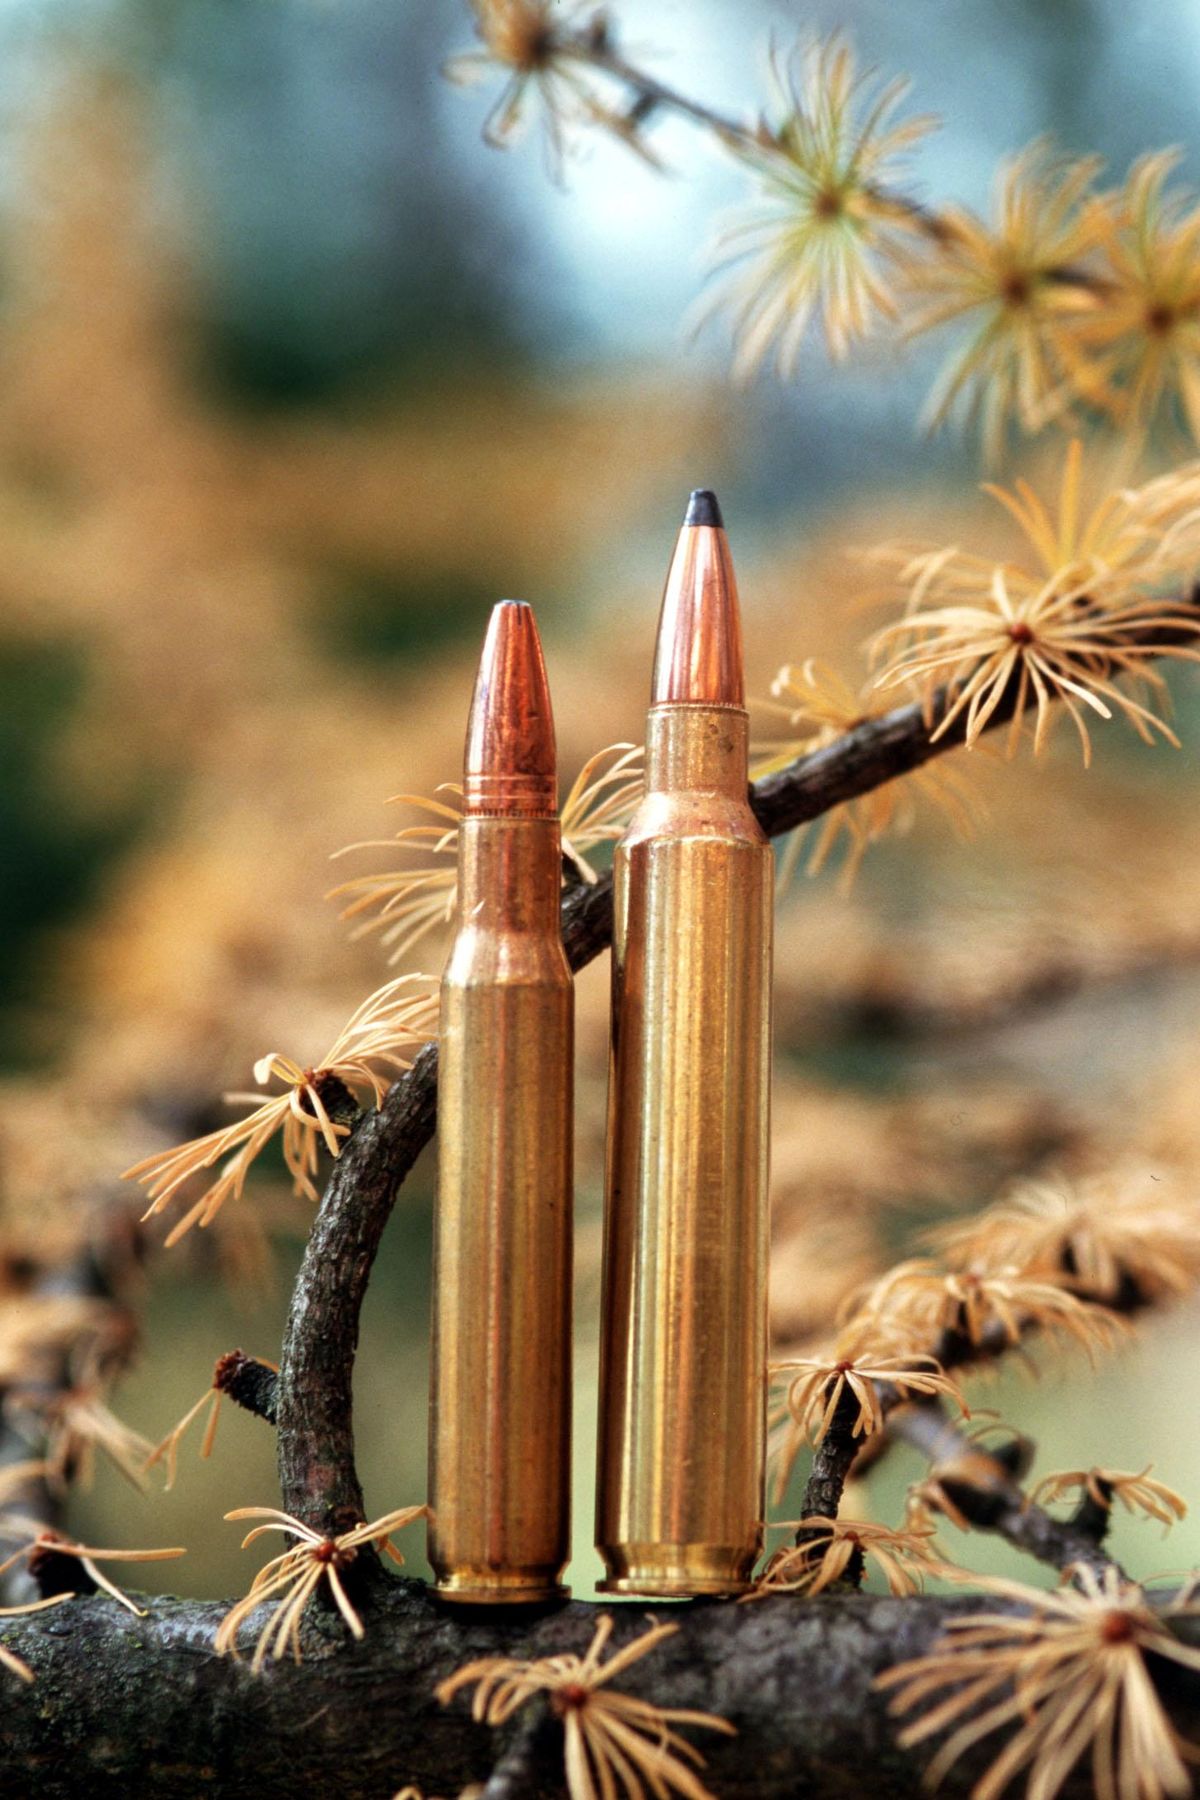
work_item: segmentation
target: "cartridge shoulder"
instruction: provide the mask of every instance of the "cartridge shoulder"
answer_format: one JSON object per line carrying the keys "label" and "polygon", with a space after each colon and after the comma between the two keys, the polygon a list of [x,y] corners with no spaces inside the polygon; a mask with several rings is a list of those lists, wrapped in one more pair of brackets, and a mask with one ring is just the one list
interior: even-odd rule
{"label": "cartridge shoulder", "polygon": [[648,793],[639,806],[621,843],[625,849],[658,840],[700,838],[740,845],[766,848],[768,841],[747,799],[737,799],[719,792],[699,791],[673,791]]}
{"label": "cartridge shoulder", "polygon": [[443,976],[443,987],[474,989],[500,986],[557,989],[571,986],[571,975],[560,937],[545,932],[501,930],[469,925],[460,930],[454,939]]}

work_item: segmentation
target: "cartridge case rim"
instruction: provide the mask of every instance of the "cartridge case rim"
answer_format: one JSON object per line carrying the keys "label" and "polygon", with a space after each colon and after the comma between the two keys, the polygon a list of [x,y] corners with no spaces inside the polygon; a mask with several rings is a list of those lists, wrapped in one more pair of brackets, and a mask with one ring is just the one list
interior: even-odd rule
{"label": "cartridge case rim", "polygon": [[715,1578],[711,1580],[696,1576],[680,1575],[679,1577],[658,1579],[630,1577],[610,1577],[596,1582],[595,1591],[599,1593],[656,1598],[679,1598],[737,1596],[751,1591],[753,1584],[750,1578],[724,1580]]}
{"label": "cartridge case rim", "polygon": [[750,1590],[753,1570],[763,1547],[761,1521],[757,1545],[735,1544],[626,1542],[619,1545],[600,1544],[598,1548],[606,1564],[606,1576],[597,1585],[600,1591],[643,1595],[734,1594]]}
{"label": "cartridge case rim", "polygon": [[455,1575],[449,1575],[432,1583],[432,1592],[440,1599],[462,1605],[499,1606],[528,1605],[569,1600],[571,1593],[569,1585],[559,1581],[540,1581],[536,1583],[509,1581],[501,1585],[470,1582]]}

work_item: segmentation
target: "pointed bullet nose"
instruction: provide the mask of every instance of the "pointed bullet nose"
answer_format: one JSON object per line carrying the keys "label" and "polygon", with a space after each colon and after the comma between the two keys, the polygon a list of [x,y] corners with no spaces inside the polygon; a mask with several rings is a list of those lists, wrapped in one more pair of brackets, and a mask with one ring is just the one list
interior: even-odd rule
{"label": "pointed bullet nose", "polygon": [[464,762],[464,809],[467,815],[547,817],[557,814],[556,748],[548,682],[533,609],[525,603],[506,599],[493,608],[480,661],[468,725]]}
{"label": "pointed bullet nose", "polygon": [[683,523],[685,527],[708,526],[723,529],[724,523],[720,507],[715,493],[707,489],[695,489],[691,495]]}
{"label": "pointed bullet nose", "polygon": [[672,703],[745,706],[744,669],[739,605],[736,584],[718,501],[710,490],[698,489],[692,493],[667,579],[660,616],[651,699],[654,705]]}

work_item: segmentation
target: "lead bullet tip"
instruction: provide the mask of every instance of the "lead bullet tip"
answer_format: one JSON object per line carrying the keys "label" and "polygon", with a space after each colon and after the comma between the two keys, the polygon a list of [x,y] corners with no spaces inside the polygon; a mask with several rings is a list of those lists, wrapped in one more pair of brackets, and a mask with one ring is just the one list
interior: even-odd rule
{"label": "lead bullet tip", "polygon": [[684,520],[684,527],[708,526],[723,528],[724,522],[717,497],[711,490],[698,488],[691,493]]}
{"label": "lead bullet tip", "polygon": [[554,817],[557,812],[557,778],[555,737],[546,670],[533,610],[524,602],[504,600],[493,607],[479,665],[468,724],[464,761],[464,810],[467,815]]}
{"label": "lead bullet tip", "polygon": [[742,641],[737,589],[719,507],[710,490],[698,489],[692,494],[667,579],[660,616],[652,688],[652,705],[679,703],[741,707],[745,704]]}

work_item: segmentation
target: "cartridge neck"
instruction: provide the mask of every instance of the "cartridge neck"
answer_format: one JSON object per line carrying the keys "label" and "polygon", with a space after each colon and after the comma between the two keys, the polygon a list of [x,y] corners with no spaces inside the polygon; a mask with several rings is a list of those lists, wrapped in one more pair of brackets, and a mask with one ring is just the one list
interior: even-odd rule
{"label": "cartridge neck", "polygon": [[557,819],[526,819],[466,817],[460,825],[458,839],[458,928],[505,932],[559,933],[562,870],[560,826]]}
{"label": "cartridge neck", "polygon": [[651,707],[647,717],[646,792],[688,792],[715,793],[744,802],[748,788],[749,725],[747,712],[739,707],[670,703]]}

